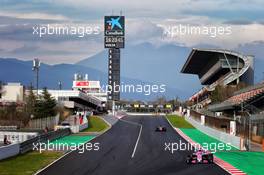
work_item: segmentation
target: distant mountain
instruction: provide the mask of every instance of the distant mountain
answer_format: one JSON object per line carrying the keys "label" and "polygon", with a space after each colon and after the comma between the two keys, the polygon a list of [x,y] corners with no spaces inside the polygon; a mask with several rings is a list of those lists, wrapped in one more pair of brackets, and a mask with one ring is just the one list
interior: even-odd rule
{"label": "distant mountain", "polygon": [[261,58],[259,57],[257,58],[256,56],[255,61],[255,66],[254,64],[255,70],[255,81],[256,83],[263,82],[264,80],[264,60],[258,58]]}
{"label": "distant mountain", "polygon": [[[124,49],[121,49],[121,75],[125,77],[138,79],[143,81],[147,81],[153,83],[161,83],[165,84],[169,87],[175,88],[179,91],[174,94],[174,96],[187,97],[191,95],[197,91],[201,88],[199,80],[196,75],[185,74],[179,73],[188,56],[191,50],[191,48],[179,46],[171,44],[163,45],[160,47],[156,47],[151,44],[147,43],[137,45],[133,46],[128,46]],[[264,56],[264,42],[255,42],[241,45],[234,50],[244,53],[242,54],[251,54],[255,55],[255,83],[263,81],[264,77],[264,68],[264,61],[262,57]],[[108,54],[106,50],[93,56],[83,60],[75,64],[99,70],[103,72],[107,73],[107,61]],[[201,44],[196,46],[198,48],[217,48],[216,46],[210,45],[205,45]]]}
{"label": "distant mountain", "polygon": [[[121,49],[121,75],[125,77],[138,79],[144,81],[154,83],[161,83],[166,85],[169,87],[174,88],[180,91],[172,96],[175,96],[187,97],[191,95],[200,88],[200,84],[198,78],[192,75],[181,74],[180,71],[189,54],[191,50],[190,48],[178,46],[170,44],[164,45],[160,47],[156,47],[151,44],[147,43],[137,45],[133,46],[128,46],[124,49]],[[75,64],[99,70],[103,72],[107,73],[107,66],[108,52],[105,50],[93,56],[83,60]],[[192,88],[185,88],[190,87]]]}
{"label": "distant mountain", "polygon": [[[39,88],[47,87],[51,89],[58,89],[58,82],[62,80],[63,89],[71,89],[73,77],[74,73],[88,74],[90,80],[97,80],[101,81],[101,84],[105,86],[107,82],[107,74],[101,71],[91,68],[79,65],[67,64],[50,65],[46,64],[41,64],[39,76],[40,77],[39,84]],[[21,82],[23,85],[28,86],[32,83],[35,85],[35,77],[32,71],[32,61],[23,61],[12,58],[0,58],[0,80],[6,83],[9,82]],[[146,89],[145,94],[144,92],[140,93],[122,93],[121,97],[125,99],[153,100],[155,98],[159,96],[165,96],[168,98],[178,96],[174,94],[180,93],[179,97],[185,98],[181,91],[173,88],[167,87],[165,93],[153,93],[150,95],[146,95],[148,90]],[[139,80],[131,78],[122,77],[122,81],[124,84],[141,85],[153,85],[152,83]]]}
{"label": "distant mountain", "polygon": [[[141,93],[122,93],[120,97],[127,99],[131,99],[152,100],[158,96],[162,96],[163,95],[169,98],[179,97],[182,99],[186,99],[201,88],[198,76],[186,74],[181,74],[180,71],[188,56],[191,50],[190,48],[178,46],[170,44],[164,45],[160,47],[156,47],[148,43],[144,43],[133,46],[127,46],[126,48],[121,50],[121,80],[122,84],[142,85],[151,85],[155,84],[159,85],[164,84],[166,85],[166,93],[152,93],[152,95],[148,96]],[[58,89],[58,81],[62,81],[64,89],[70,89],[72,85],[72,81],[74,73],[88,74],[90,80],[100,80],[104,86],[107,82],[108,56],[107,50],[83,60],[75,64],[60,64],[54,65],[42,64],[40,71],[40,87],[46,86],[49,88]],[[32,82],[34,82],[34,75],[32,71],[32,61],[22,61],[12,58],[2,59],[0,57],[0,80],[7,82],[20,82],[27,86]],[[236,50],[246,54],[251,54],[255,55],[255,78],[256,82],[262,81],[264,77],[263,73],[264,61],[262,57],[264,54],[264,43],[250,43],[250,44],[239,46]]]}
{"label": "distant mountain", "polygon": [[[63,88],[70,89],[72,85],[72,82],[74,73],[88,73],[91,79],[102,80],[106,80],[106,75],[100,71],[94,69],[76,65],[66,64],[60,64],[52,66],[47,64],[42,63],[39,74],[39,87],[46,87],[55,89],[58,88],[58,82],[62,80]],[[0,58],[0,69],[1,71],[0,76],[0,80],[7,82],[21,82],[22,84],[27,86],[35,82],[35,78],[34,74],[32,70],[32,61],[23,61],[12,58]]]}
{"label": "distant mountain", "polygon": [[235,50],[237,50],[243,53],[243,54],[254,55],[255,57],[255,65],[254,63],[255,71],[255,83],[256,83],[264,81],[264,42],[262,41],[256,41],[254,42],[248,43],[243,45],[239,45],[239,47]]}

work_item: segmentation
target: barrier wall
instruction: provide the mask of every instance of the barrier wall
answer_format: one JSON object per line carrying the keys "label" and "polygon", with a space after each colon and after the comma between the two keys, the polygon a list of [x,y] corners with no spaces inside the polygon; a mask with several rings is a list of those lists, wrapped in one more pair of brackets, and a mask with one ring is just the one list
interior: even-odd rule
{"label": "barrier wall", "polygon": [[230,144],[238,149],[240,149],[240,137],[239,137],[222,132],[211,128],[206,126],[201,125],[200,123],[189,117],[185,117],[186,121],[187,121],[193,125],[195,127],[206,134],[219,140],[225,143],[229,143]]}
{"label": "barrier wall", "polygon": [[37,129],[43,129],[47,127],[50,128],[54,128],[55,125],[58,125],[59,121],[59,114],[55,115],[57,116],[43,118],[39,118],[30,120],[28,124],[28,128]]}
{"label": "barrier wall", "polygon": [[88,128],[88,123],[85,123],[79,126],[79,132],[87,128]]}
{"label": "barrier wall", "polygon": [[140,115],[139,116],[143,115],[146,116],[144,115],[148,116],[159,115],[167,115],[164,113],[148,113],[134,112],[128,112],[123,115],[131,115],[136,116]]}
{"label": "barrier wall", "polygon": [[70,134],[71,134],[71,132],[69,128],[65,129],[60,129],[56,131],[52,131],[48,133],[46,133],[39,135],[38,136],[21,143],[20,144],[20,153],[24,153],[29,151],[33,149],[33,145],[41,142],[44,143],[48,141],[48,140],[51,141],[56,139],[61,138]]}
{"label": "barrier wall", "polygon": [[[60,130],[54,131],[35,136],[32,138],[27,140],[20,143],[10,144],[11,145],[1,146],[0,149],[0,160],[17,155],[20,153],[24,153],[32,150],[33,149],[33,145],[38,143],[41,142],[47,142],[47,140],[53,141],[52,140],[66,136],[70,134],[70,129],[64,129]],[[24,134],[26,133],[21,133]]]}
{"label": "barrier wall", "polygon": [[9,145],[0,147],[0,160],[10,157],[15,156],[15,155],[19,154],[20,149],[20,145],[18,144],[11,144]]}
{"label": "barrier wall", "polygon": [[0,141],[3,141],[4,139],[5,134],[7,136],[7,140],[10,141],[12,142],[10,143],[20,143],[35,137],[39,134],[36,132],[23,132],[7,131],[0,131]]}
{"label": "barrier wall", "polygon": [[87,128],[88,128],[88,123],[87,122],[80,125],[63,126],[59,125],[55,126],[54,130],[55,129],[56,130],[60,129],[64,129],[69,128],[70,129],[72,133],[77,133]]}
{"label": "barrier wall", "polygon": [[88,128],[88,123],[85,123],[80,125],[70,126],[70,128],[72,133],[77,133],[87,128]]}

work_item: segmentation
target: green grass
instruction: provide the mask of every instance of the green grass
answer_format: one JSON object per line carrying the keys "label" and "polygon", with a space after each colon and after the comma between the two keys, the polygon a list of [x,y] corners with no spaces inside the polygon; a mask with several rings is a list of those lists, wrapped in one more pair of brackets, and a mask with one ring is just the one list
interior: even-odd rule
{"label": "green grass", "polygon": [[[246,152],[240,151],[234,147],[232,147],[231,151],[224,151],[228,148],[225,146],[223,151],[219,151],[219,149],[215,149],[220,152],[215,152],[214,154],[221,159],[229,163],[235,167],[245,172],[250,175],[262,175],[264,171],[264,152]],[[194,141],[202,145],[202,147],[204,143],[206,143],[210,144],[215,143],[217,144],[224,143],[214,138],[207,135],[196,129],[187,129],[181,128],[182,132],[189,137]]]}
{"label": "green grass", "polygon": [[[208,148],[208,149],[212,151],[212,150],[216,150],[216,151],[220,150],[225,151],[238,150],[238,149],[232,146],[218,140],[202,132],[197,129],[191,129],[181,128],[180,130],[186,135],[192,139],[194,141],[198,143],[202,146],[208,146]],[[211,146],[209,148],[208,144],[209,145]]]}
{"label": "green grass", "polygon": [[89,117],[88,121],[89,120],[88,128],[82,131],[83,132],[100,132],[105,130],[109,127],[107,123],[98,117],[95,116]]}
{"label": "green grass", "polygon": [[198,143],[203,146],[208,146],[210,150],[214,150],[214,149],[218,150],[218,147],[216,146],[214,148],[214,144],[220,146],[220,149],[227,150],[238,150],[234,147],[229,145],[226,145],[225,143],[218,140],[200,131],[193,126],[182,117],[180,117],[176,115],[168,115],[167,117],[168,119],[174,127],[179,128],[183,133],[189,137],[194,141]]}
{"label": "green grass", "polygon": [[50,163],[62,156],[64,154],[61,152],[48,152],[48,151],[40,153],[36,151],[32,152],[26,153],[25,154],[10,158],[0,161],[0,175],[21,175],[21,174],[25,175],[29,175],[33,174],[38,170],[45,167],[46,166]]}
{"label": "green grass", "polygon": [[184,118],[176,115],[168,115],[167,118],[171,123],[174,127],[179,128],[194,128],[191,124],[187,122]]}
{"label": "green grass", "polygon": [[[215,149],[218,151],[214,154],[221,159],[229,163],[235,167],[245,172],[250,175],[262,175],[264,171],[264,152],[242,152],[240,151],[236,148],[232,146],[230,151],[219,151],[219,149]],[[180,130],[194,141],[198,143],[203,146],[205,142],[206,143],[210,145],[214,144],[219,145],[219,143],[224,143],[196,129],[181,117],[174,115],[169,115],[171,116],[167,116],[167,117],[174,127],[180,128]],[[226,148],[228,147],[224,146],[224,150],[228,149]]]}
{"label": "green grass", "polygon": [[74,145],[78,145],[83,144],[89,141],[95,137],[93,136],[83,136],[73,135],[69,135],[71,136],[66,136],[62,138],[52,141],[51,143],[56,144],[68,144],[69,146]]}
{"label": "green grass", "polygon": [[219,152],[215,153],[215,155],[223,160],[228,162],[234,166],[240,169],[250,175],[263,175],[264,169],[264,153],[262,152]]}

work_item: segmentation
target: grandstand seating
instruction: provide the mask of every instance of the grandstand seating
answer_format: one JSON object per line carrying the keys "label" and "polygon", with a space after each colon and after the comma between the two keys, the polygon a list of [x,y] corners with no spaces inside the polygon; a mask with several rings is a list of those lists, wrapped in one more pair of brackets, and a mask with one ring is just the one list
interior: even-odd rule
{"label": "grandstand seating", "polygon": [[260,88],[251,90],[250,91],[235,95],[226,100],[226,102],[229,102],[233,104],[234,105],[240,104],[244,102],[248,101],[254,98],[259,95],[263,95],[264,93],[264,87]]}

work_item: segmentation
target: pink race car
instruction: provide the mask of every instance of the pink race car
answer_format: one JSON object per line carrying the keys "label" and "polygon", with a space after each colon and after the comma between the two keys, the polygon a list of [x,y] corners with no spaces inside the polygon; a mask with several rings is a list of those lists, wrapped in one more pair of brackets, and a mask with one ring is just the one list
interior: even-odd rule
{"label": "pink race car", "polygon": [[190,155],[189,154],[186,160],[186,161],[188,164],[203,163],[213,163],[214,159],[214,157],[212,153],[208,151],[200,149],[199,150]]}

